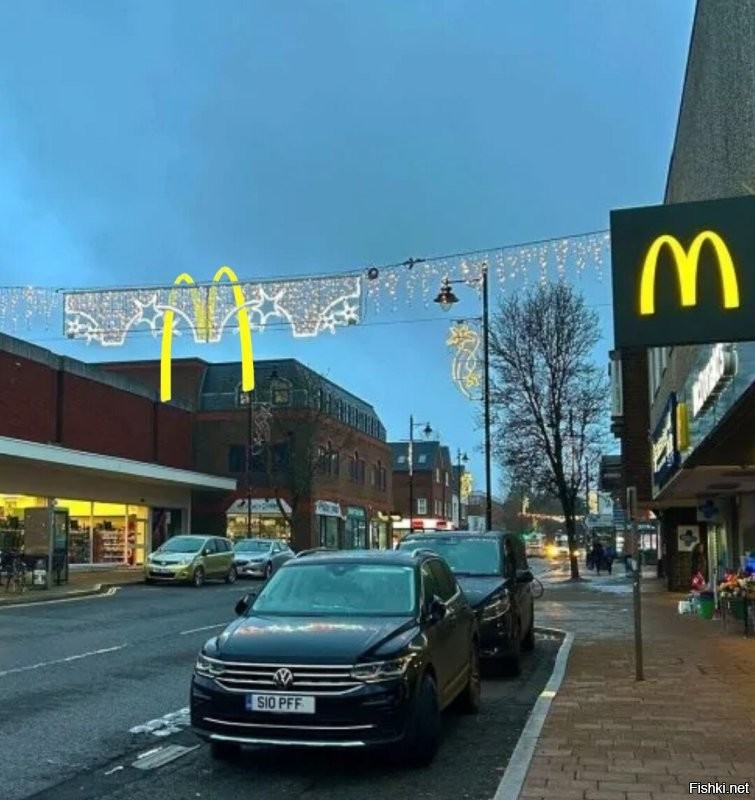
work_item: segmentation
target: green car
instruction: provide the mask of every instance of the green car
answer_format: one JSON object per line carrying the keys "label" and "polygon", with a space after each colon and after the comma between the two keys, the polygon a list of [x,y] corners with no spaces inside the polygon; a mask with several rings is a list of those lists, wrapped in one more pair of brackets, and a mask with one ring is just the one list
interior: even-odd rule
{"label": "green car", "polygon": [[173,583],[179,582],[186,583],[199,587],[208,579],[224,580],[228,583],[234,583],[237,577],[232,540],[223,537],[195,535],[180,535],[171,538],[148,557],[144,569],[146,583],[168,582]]}

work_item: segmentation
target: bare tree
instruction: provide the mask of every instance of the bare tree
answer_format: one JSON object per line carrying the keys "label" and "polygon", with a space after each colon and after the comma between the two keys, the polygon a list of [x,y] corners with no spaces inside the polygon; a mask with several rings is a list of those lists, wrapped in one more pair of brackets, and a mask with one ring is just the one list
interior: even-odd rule
{"label": "bare tree", "polygon": [[[337,419],[337,398],[321,390],[323,386],[318,376],[298,364],[293,377],[273,379],[270,386],[273,412],[270,425],[271,444],[267,447],[263,458],[266,476],[281,513],[291,527],[303,503],[312,498],[317,476],[335,476],[346,465],[341,463],[346,453],[356,446],[355,432],[351,426]],[[285,496],[290,499],[290,513],[283,503]]]}
{"label": "bare tree", "polygon": [[491,399],[497,436],[496,455],[514,484],[530,486],[536,491],[557,497],[563,511],[570,552],[571,578],[579,580],[579,568],[576,553],[576,510],[581,504],[582,491],[585,485],[585,467],[599,457],[605,437],[608,388],[604,372],[592,360],[592,351],[600,338],[597,315],[588,308],[581,294],[567,283],[542,284],[526,293],[503,298],[498,313],[491,322],[490,356],[491,378]]}

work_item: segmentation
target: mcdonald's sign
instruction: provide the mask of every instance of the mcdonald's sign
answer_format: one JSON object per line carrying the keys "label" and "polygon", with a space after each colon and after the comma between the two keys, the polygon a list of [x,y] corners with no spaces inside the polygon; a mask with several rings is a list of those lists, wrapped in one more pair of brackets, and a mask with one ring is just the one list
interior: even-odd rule
{"label": "mcdonald's sign", "polygon": [[[240,343],[242,378],[241,387],[244,392],[252,391],[255,385],[253,355],[253,343],[248,309],[244,307],[245,299],[236,275],[228,266],[222,266],[216,273],[213,279],[213,285],[209,288],[207,302],[203,302],[201,291],[191,276],[186,273],[179,275],[174,282],[174,287],[190,285],[197,329],[204,332],[208,341],[214,320],[215,302],[218,282],[224,277],[228,278],[232,286],[236,308]],[[172,376],[171,372],[174,311],[169,307],[164,313],[160,365],[160,383],[161,401],[166,402],[172,398]],[[176,287],[171,292],[169,303],[171,307],[175,304]]]}
{"label": "mcdonald's sign", "polygon": [[755,340],[755,195],[725,199],[620,210],[611,212],[611,232],[614,332],[616,349]]}

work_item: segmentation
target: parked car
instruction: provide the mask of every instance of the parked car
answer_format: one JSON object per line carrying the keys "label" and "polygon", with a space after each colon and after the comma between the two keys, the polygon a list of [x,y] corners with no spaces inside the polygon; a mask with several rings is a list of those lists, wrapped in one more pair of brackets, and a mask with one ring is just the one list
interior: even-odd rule
{"label": "parked car", "polygon": [[479,617],[481,657],[493,663],[506,675],[518,675],[521,669],[521,652],[533,649],[535,644],[534,625],[534,605],[531,588],[534,577],[529,567],[523,542],[517,535],[500,532],[473,533],[460,531],[447,532],[408,534],[398,545],[399,551],[410,551],[421,548],[435,552],[447,562]]}
{"label": "parked car", "polygon": [[145,583],[168,582],[172,583],[185,582],[200,588],[207,579],[221,579],[233,584],[238,576],[234,560],[233,542],[225,537],[194,535],[178,535],[169,539],[155,551],[148,556],[144,567]]}
{"label": "parked car", "polygon": [[392,745],[392,751],[417,764],[429,764],[438,749],[442,711],[454,703],[464,712],[477,713],[481,702],[477,618],[447,565],[435,555],[388,551],[317,552],[285,563],[257,594],[248,594],[235,606],[239,618],[205,644],[197,660],[191,686],[191,725],[197,736],[209,741],[214,758],[233,757],[242,745],[366,748]]}
{"label": "parked car", "polygon": [[286,543],[276,539],[251,538],[237,540],[234,546],[235,555],[234,560],[238,575],[242,577],[264,578],[269,579],[276,570],[285,562],[295,557],[294,553]]}

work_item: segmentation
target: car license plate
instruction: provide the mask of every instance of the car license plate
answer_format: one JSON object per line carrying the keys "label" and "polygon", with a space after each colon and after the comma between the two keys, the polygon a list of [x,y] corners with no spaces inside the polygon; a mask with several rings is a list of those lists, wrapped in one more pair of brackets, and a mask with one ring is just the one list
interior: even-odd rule
{"label": "car license plate", "polygon": [[290,713],[297,714],[315,714],[315,698],[311,696],[264,694],[251,694],[246,696],[246,707],[248,711],[286,714]]}

